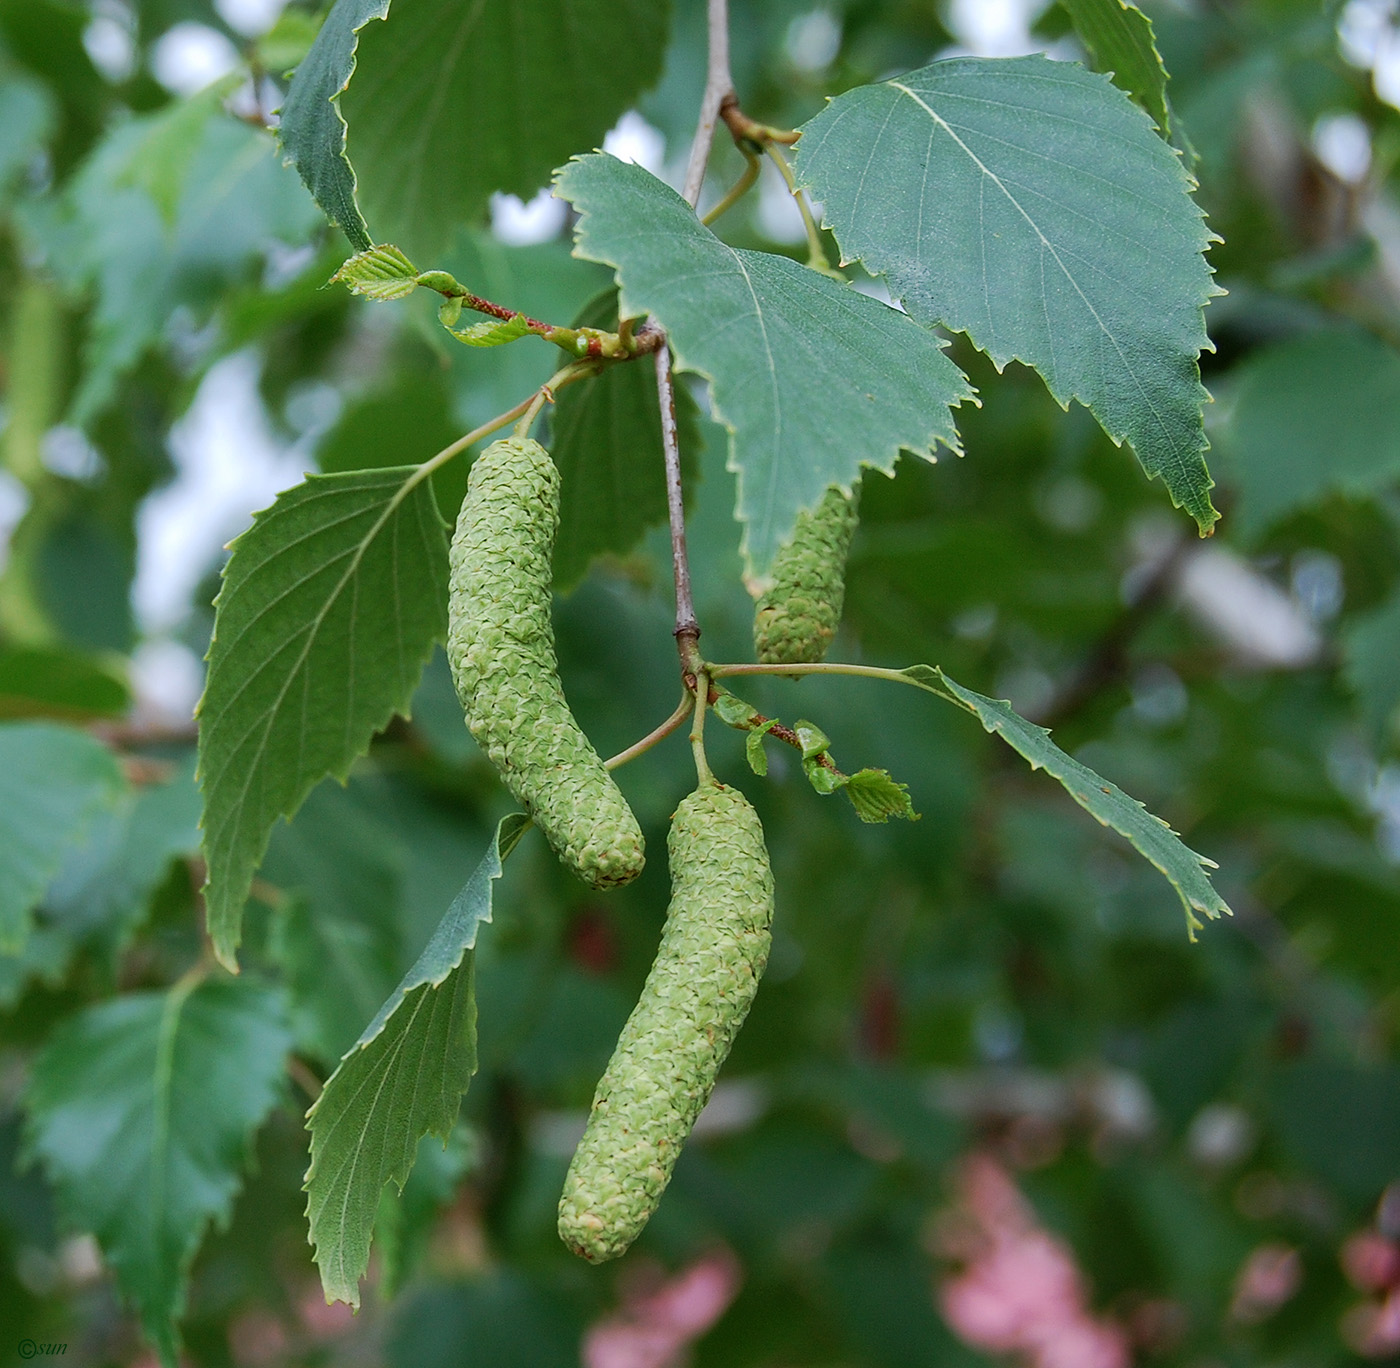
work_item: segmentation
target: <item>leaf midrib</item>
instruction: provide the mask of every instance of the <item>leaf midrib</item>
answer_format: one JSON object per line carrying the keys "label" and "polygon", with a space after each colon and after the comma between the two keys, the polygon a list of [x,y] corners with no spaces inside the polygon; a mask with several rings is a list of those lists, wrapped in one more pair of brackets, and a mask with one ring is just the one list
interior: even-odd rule
{"label": "leaf midrib", "polygon": [[[218,831],[224,830],[229,820],[236,821],[235,834],[240,830],[253,775],[262,761],[278,713],[295,678],[309,656],[315,639],[332,607],[356,573],[368,548],[413,489],[426,477],[421,466],[410,473],[386,503],[383,511],[366,534],[353,549],[351,562],[320,610],[313,618],[306,633],[306,641],[297,660],[288,671],[287,678],[272,704],[243,735],[215,777],[209,777],[210,790],[220,786],[235,754],[260,725],[264,726],[263,736],[252,760],[247,767],[248,780],[229,803],[229,817],[219,824]],[[221,712],[221,717],[227,716],[229,709],[248,683],[247,678]],[[303,578],[302,585],[314,577],[314,573]],[[217,730],[219,718],[210,725]]]}
{"label": "leaf midrib", "polygon": [[[954,128],[913,90],[899,81],[890,81],[890,86],[902,92],[922,108],[937,125],[942,127],[985,177],[991,180],[1025,220],[1072,287],[1104,336],[1114,348],[1126,374],[1130,377],[1143,404],[1157,425],[1167,449],[1176,452],[1176,444],[1160,412],[1152,401],[1114,334],[1108,327],[1094,305],[1065,264],[1059,253],[1030,214],[996,173],[992,171],[958,135]],[[1048,329],[1048,335],[1053,338],[1053,329]]]}

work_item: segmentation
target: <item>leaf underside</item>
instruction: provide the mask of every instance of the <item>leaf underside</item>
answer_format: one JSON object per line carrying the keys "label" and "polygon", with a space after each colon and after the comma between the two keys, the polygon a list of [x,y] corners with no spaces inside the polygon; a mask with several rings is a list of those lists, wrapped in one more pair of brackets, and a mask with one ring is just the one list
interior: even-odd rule
{"label": "leaf underside", "polygon": [[308,53],[295,72],[280,114],[278,135],[287,162],[294,165],[311,194],[332,224],[339,225],[357,252],[369,249],[373,242],[355,201],[356,177],[345,154],[346,125],[338,103],[355,70],[359,32],[372,21],[386,18],[392,0],[337,0]]}
{"label": "leaf underside", "polygon": [[986,731],[999,735],[1035,769],[1042,769],[1058,781],[1076,802],[1100,822],[1126,838],[1173,885],[1184,904],[1190,937],[1203,926],[1197,913],[1213,919],[1231,911],[1207,877],[1206,870],[1216,865],[1188,848],[1164,821],[1148,811],[1145,806],[1061,750],[1051,739],[1050,732],[1020,717],[1006,701],[991,699],[963,687],[938,668],[919,664],[900,672],[918,686],[954,702],[976,715]]}
{"label": "leaf underside", "polygon": [[444,528],[428,480],[410,484],[414,467],[313,476],[280,496],[234,544],[218,600],[206,688],[200,704],[199,769],[205,806],[203,847],[208,869],[205,893],[209,931],[221,961],[232,967],[240,937],[243,905],[275,821],[292,815],[314,785],[329,774],[344,780],[351,765],[396,712],[405,712],[434,644],[445,632],[448,557]]}
{"label": "leaf underside", "polygon": [[678,365],[710,380],[713,415],[730,431],[730,468],[738,474],[738,516],[744,525],[743,549],[751,575],[762,575],[792,531],[799,512],[814,507],[834,483],[849,492],[866,464],[890,473],[902,447],[931,460],[936,442],[958,449],[950,407],[973,395],[966,379],[942,351],[942,342],[898,311],[784,257],[729,247],[704,226],[681,197],[644,169],[598,153],[573,160],[557,175],[558,192],[580,211],[575,254],[615,267],[623,316],[651,314],[668,332]]}
{"label": "leaf underside", "polygon": [[1205,534],[1219,517],[1210,502],[1198,354],[1209,346],[1202,309],[1216,291],[1204,253],[1211,240],[1179,156],[1158,136],[1149,117],[1104,76],[1035,55],[1011,59],[958,58],[840,96],[805,126],[797,151],[797,175],[819,201],[845,256],[884,278],[915,320],[964,332],[999,368],[1016,359],[1036,368],[1059,403],[1085,403],[1114,442],[1128,441],[1148,475],[1162,478],[1174,503],[1192,515]]}
{"label": "leaf underside", "polygon": [[479,865],[443,918],[425,950],[332,1075],[308,1116],[312,1155],[305,1182],[310,1233],[327,1300],[341,1300],[357,1307],[382,1189],[391,1179],[401,1190],[412,1167],[419,1142],[428,1132],[447,1137],[476,1067],[476,1021],[472,951],[480,924],[491,919],[492,884],[501,874],[502,862],[529,826],[529,819],[515,813],[503,820]]}

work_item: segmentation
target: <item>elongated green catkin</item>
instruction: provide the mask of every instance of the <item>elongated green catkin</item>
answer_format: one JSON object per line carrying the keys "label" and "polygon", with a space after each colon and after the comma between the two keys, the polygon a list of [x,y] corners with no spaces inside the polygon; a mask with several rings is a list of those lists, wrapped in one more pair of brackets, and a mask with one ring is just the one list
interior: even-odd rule
{"label": "elongated green catkin", "polygon": [[757,661],[766,664],[818,663],[823,660],[838,627],[843,609],[846,558],[858,520],[859,492],[847,497],[838,487],[832,485],[814,509],[799,514],[792,542],[777,553],[772,567],[774,585],[757,601],[753,630]]}
{"label": "elongated green catkin", "polygon": [[559,1207],[559,1233],[568,1248],[593,1263],[603,1262],[624,1253],[656,1210],[681,1148],[712,1091],[718,1072],[750,1007],[769,954],[774,895],[771,869],[758,816],[740,791],[709,782],[684,798],[673,816],[668,845],[673,892],[659,948],[641,994],[596,1091],[588,1126],[569,1167]]}
{"label": "elongated green catkin", "polygon": [[549,454],[534,440],[511,437],[491,444],[473,464],[451,549],[448,654],[467,724],[515,797],[525,806],[561,860],[593,887],[601,889],[628,883],[644,868],[643,836],[630,807],[571,713],[559,681],[551,615],[553,545],[559,522],[559,474]]}

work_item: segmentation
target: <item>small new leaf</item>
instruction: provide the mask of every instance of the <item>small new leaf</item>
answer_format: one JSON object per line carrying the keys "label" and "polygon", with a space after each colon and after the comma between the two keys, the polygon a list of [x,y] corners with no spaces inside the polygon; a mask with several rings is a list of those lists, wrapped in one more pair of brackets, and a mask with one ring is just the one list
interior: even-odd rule
{"label": "small new leaf", "polygon": [[492,347],[511,342],[526,335],[529,330],[524,315],[518,314],[506,320],[490,318],[459,329],[448,322],[443,313],[447,305],[456,301],[445,301],[444,307],[439,309],[439,318],[450,333],[459,341],[472,347]]}
{"label": "small new leaf", "polygon": [[776,719],[766,719],[761,724],[748,730],[745,741],[745,752],[747,761],[753,773],[764,778],[768,772],[768,763],[762,742],[764,735],[777,724]]}
{"label": "small new leaf", "polygon": [[761,716],[751,705],[732,693],[726,691],[721,693],[711,706],[717,717],[728,726],[741,729],[747,729],[756,725],[755,719]]}
{"label": "small new leaf", "polygon": [[826,754],[830,747],[830,741],[826,734],[809,721],[800,718],[795,725],[794,729],[802,748],[802,755],[804,762],[817,759]]}
{"label": "small new leaf", "polygon": [[377,301],[385,301],[403,298],[414,292],[419,283],[417,270],[402,252],[390,243],[374,246],[349,258],[331,278],[331,283],[344,283],[353,293]]}
{"label": "small new leaf", "polygon": [[867,768],[849,776],[844,786],[844,790],[859,818],[865,823],[883,823],[894,817],[915,821],[921,816],[913,809],[907,785],[894,780],[886,770]]}
{"label": "small new leaf", "polygon": [[803,759],[803,769],[810,784],[817,793],[826,797],[845,786],[848,778],[829,763],[823,763],[826,754],[822,752],[817,755]]}

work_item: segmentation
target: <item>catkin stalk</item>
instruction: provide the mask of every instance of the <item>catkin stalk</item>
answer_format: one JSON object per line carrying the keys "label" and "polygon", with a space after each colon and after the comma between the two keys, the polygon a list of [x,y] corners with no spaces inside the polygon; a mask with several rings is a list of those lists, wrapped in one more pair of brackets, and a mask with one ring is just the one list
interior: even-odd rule
{"label": "catkin stalk", "polygon": [[763,664],[808,664],[822,662],[839,625],[843,608],[846,559],[858,520],[859,490],[849,496],[833,485],[814,508],[799,515],[791,542],[779,551],[772,566],[773,585],[756,603],[754,629],[756,659]]}
{"label": "catkin stalk", "polygon": [[602,889],[630,882],[644,866],[643,836],[629,805],[571,713],[559,682],[552,622],[552,552],[559,521],[559,473],[548,453],[535,440],[511,437],[491,444],[473,464],[451,549],[448,654],[467,724],[510,790],[532,816],[561,860],[591,886]]}
{"label": "catkin stalk", "polygon": [[559,1207],[559,1232],[567,1247],[591,1262],[603,1262],[624,1253],[656,1210],[681,1148],[712,1091],[718,1072],[750,1007],[769,954],[774,895],[771,869],[758,816],[740,791],[709,782],[684,798],[674,815],[668,841],[673,893],[659,948],[641,994],[596,1091],[586,1132],[571,1161]]}

